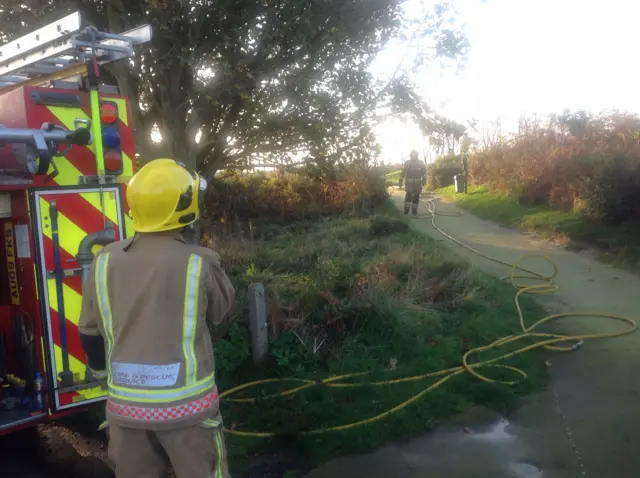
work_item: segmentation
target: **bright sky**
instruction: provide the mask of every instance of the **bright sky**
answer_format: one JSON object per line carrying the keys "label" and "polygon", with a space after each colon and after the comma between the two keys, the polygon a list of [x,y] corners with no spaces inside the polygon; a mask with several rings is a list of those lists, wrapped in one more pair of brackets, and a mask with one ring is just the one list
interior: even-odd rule
{"label": "bright sky", "polygon": [[[439,68],[436,64],[416,80],[423,95],[435,110],[460,122],[472,117],[486,123],[502,118],[503,132],[514,131],[519,115],[536,113],[544,115],[569,108],[596,111],[616,109],[640,112],[640,59],[636,53],[638,21],[640,17],[640,2],[629,0],[490,0],[483,4],[477,0],[459,0],[462,5],[462,20],[471,44],[468,64],[462,72]],[[378,131],[385,161],[392,160],[414,148],[421,149],[422,141],[415,126],[391,122]],[[395,46],[380,58],[379,72],[391,71],[396,67],[390,63],[404,52],[403,46]]]}

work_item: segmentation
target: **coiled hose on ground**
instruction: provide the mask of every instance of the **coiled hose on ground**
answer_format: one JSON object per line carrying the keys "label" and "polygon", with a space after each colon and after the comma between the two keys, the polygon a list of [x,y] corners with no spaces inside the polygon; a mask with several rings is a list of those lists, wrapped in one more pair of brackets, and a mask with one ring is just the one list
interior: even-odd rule
{"label": "coiled hose on ground", "polygon": [[[339,388],[373,386],[383,386],[425,380],[431,378],[439,379],[403,402],[384,412],[363,420],[337,426],[327,427],[302,432],[301,435],[314,435],[331,432],[343,431],[382,420],[414,403],[430,392],[457,376],[466,373],[487,383],[501,383],[512,386],[518,381],[496,381],[482,374],[482,370],[489,368],[501,368],[517,373],[523,381],[528,376],[524,371],[501,363],[511,357],[536,349],[542,349],[558,352],[568,352],[575,351],[588,340],[618,337],[632,333],[637,329],[636,321],[629,318],[605,313],[589,312],[572,312],[547,315],[528,327],[525,323],[519,299],[524,294],[542,295],[557,291],[559,287],[553,281],[558,272],[557,266],[549,257],[539,254],[528,254],[513,264],[486,254],[462,242],[439,228],[436,223],[436,216],[462,216],[462,213],[440,212],[436,210],[435,197],[427,192],[422,197],[425,201],[428,212],[409,217],[416,219],[429,219],[436,230],[446,238],[486,259],[509,267],[512,271],[503,280],[509,279],[516,292],[514,299],[522,333],[517,335],[503,337],[490,344],[470,350],[461,357],[461,366],[414,376],[364,383],[346,383],[347,380],[366,375],[370,372],[362,372],[330,377],[317,381],[295,378],[277,378],[261,380],[243,384],[226,391],[219,396],[222,400],[239,403],[254,403],[257,398],[231,398],[231,396],[241,391],[264,384],[280,382],[290,382],[299,384],[288,390],[260,398],[265,399],[290,396],[308,388],[319,386]],[[537,332],[540,326],[546,323],[568,317],[600,317],[627,323],[630,327],[622,332],[575,335],[566,335]],[[532,339],[536,342],[527,344],[516,350],[491,359],[469,364],[469,358],[487,351],[522,341],[531,342]],[[532,257],[537,257],[551,264],[553,271],[549,276],[524,268],[519,264]],[[274,431],[245,431],[225,428],[225,432],[236,436],[269,438],[275,435]],[[540,281],[538,285],[525,285],[521,283],[522,279]],[[560,345],[569,343],[573,345]]]}

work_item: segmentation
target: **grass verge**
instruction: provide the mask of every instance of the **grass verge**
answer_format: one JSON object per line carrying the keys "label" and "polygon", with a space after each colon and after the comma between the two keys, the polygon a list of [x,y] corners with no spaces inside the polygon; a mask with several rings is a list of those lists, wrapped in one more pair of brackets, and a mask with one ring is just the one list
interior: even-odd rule
{"label": "grass verge", "polygon": [[493,193],[483,186],[470,187],[467,194],[456,194],[453,186],[438,190],[438,193],[448,200],[483,219],[491,220],[503,225],[537,232],[548,238],[567,238],[570,242],[568,247],[574,249],[592,247],[596,249],[600,258],[609,263],[635,271],[640,263],[640,244],[637,240],[640,230],[639,225],[607,226],[576,213],[550,209],[539,206],[521,206],[515,197]]}
{"label": "grass verge", "polygon": [[[238,236],[217,238],[216,248],[221,254],[225,268],[233,279],[246,317],[246,301],[242,295],[251,282],[263,282],[266,291],[271,342],[269,360],[259,370],[250,363],[249,334],[242,322],[234,326],[228,336],[216,344],[216,362],[221,390],[259,378],[296,376],[313,380],[333,375],[364,371],[371,372],[366,381],[412,376],[459,365],[464,351],[520,331],[513,304],[513,288],[468,266],[436,242],[408,228],[389,203],[389,211],[372,219],[331,219],[254,232],[254,241]],[[277,437],[269,439],[227,436],[231,467],[242,476],[252,476],[251,467],[275,469],[274,476],[282,476],[284,470],[304,470],[340,455],[367,452],[391,440],[400,439],[431,429],[443,418],[480,404],[502,411],[510,407],[519,396],[542,388],[547,377],[541,353],[533,352],[512,358],[509,363],[526,371],[530,378],[513,387],[490,385],[467,376],[459,376],[399,412],[374,423],[342,432],[300,437],[300,431],[355,422],[383,412],[427,388],[434,380],[373,387],[341,388],[315,387],[288,398],[264,399],[255,404],[222,404],[226,426],[240,430],[276,431]],[[533,318],[543,314],[540,307],[525,297],[524,305]],[[285,384],[251,391],[263,395],[287,388]],[[499,370],[491,371],[493,378],[506,378]]]}

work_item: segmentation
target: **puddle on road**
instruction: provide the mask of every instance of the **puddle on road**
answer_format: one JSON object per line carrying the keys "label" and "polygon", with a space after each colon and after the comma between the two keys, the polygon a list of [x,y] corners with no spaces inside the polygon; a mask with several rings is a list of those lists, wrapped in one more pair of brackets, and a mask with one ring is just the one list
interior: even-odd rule
{"label": "puddle on road", "polygon": [[500,441],[511,440],[515,439],[515,436],[510,434],[506,431],[507,427],[511,424],[509,422],[506,418],[501,418],[498,422],[490,426],[488,430],[484,432],[475,433],[468,435],[473,439],[479,440],[496,441]]}
{"label": "puddle on road", "polygon": [[368,455],[335,460],[309,474],[306,478],[350,478],[356,476],[365,476],[372,478],[395,476],[403,478],[476,478],[543,478],[543,471],[527,462],[532,458],[530,452],[506,418],[499,418],[485,425],[467,429],[458,425],[446,427],[405,444],[390,445]]}
{"label": "puddle on road", "polygon": [[515,463],[510,466],[510,468],[515,474],[517,478],[542,478],[544,473],[540,469],[535,466],[525,463]]}

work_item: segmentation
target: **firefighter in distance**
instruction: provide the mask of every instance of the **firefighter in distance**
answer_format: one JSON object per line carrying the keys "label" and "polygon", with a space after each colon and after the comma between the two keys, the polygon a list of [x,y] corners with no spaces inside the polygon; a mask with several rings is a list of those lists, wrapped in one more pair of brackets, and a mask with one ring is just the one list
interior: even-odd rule
{"label": "firefighter in distance", "polygon": [[402,188],[404,181],[405,191],[404,214],[408,214],[410,209],[413,215],[417,214],[420,199],[420,195],[423,187],[426,183],[426,176],[427,172],[424,164],[419,158],[417,150],[413,150],[410,154],[410,159],[406,161],[401,172],[399,182],[399,187]]}

